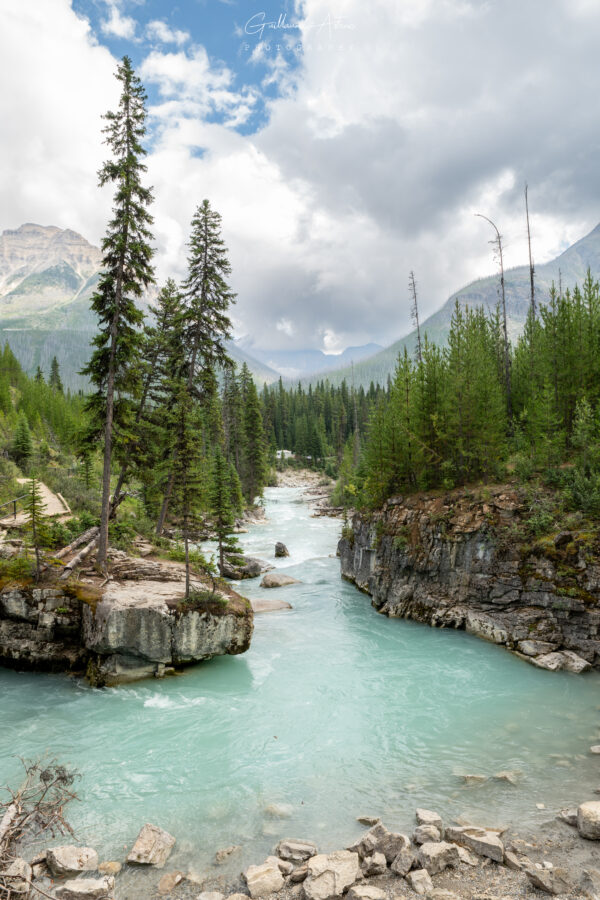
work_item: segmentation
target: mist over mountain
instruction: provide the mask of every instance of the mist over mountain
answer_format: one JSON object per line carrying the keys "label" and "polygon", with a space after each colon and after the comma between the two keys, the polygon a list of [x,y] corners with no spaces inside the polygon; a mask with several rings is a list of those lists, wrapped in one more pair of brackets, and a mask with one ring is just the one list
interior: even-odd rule
{"label": "mist over mountain", "polygon": [[384,348],[380,345],[372,342],[359,346],[346,348],[341,354],[326,353],[320,350],[307,348],[298,350],[278,350],[259,348],[252,342],[242,339],[235,343],[239,348],[243,348],[253,356],[288,379],[297,379],[308,375],[324,373],[330,370],[355,363],[372,356]]}
{"label": "mist over mountain", "polygon": [[[600,223],[587,235],[578,241],[553,260],[535,267],[535,296],[538,307],[548,302],[550,289],[553,282],[558,287],[560,282],[565,290],[583,282],[589,267],[594,278],[600,278]],[[442,345],[446,342],[456,300],[463,307],[475,308],[481,306],[490,311],[494,310],[500,298],[500,284],[499,273],[474,281],[452,294],[440,309],[421,323],[422,339],[426,334],[431,342]],[[327,373],[327,379],[333,384],[340,384],[344,378],[349,382],[353,376],[356,383],[368,387],[371,381],[383,383],[393,374],[399,353],[403,352],[405,345],[410,354],[414,352],[416,345],[416,331],[412,331],[383,350],[354,366],[354,373],[348,365],[335,368]],[[530,274],[528,264],[510,269],[505,272],[505,290],[509,339],[514,342],[523,330],[530,301]],[[313,377],[306,379],[307,383],[319,380]]]}

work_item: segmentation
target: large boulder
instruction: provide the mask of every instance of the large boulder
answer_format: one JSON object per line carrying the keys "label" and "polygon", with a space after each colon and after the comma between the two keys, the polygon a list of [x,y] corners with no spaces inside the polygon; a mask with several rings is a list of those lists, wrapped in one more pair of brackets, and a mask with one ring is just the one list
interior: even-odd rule
{"label": "large boulder", "polygon": [[225,560],[222,572],[222,576],[235,580],[241,580],[259,577],[263,573],[272,569],[274,567],[264,560],[250,557],[236,556]]}
{"label": "large boulder", "polygon": [[577,812],[577,828],[581,836],[589,840],[600,840],[600,801],[588,801],[579,806]]}
{"label": "large boulder", "polygon": [[274,588],[300,583],[299,580],[283,573],[271,572],[265,575],[262,579],[260,586],[264,588]]}
{"label": "large boulder", "polygon": [[359,859],[358,854],[345,850],[327,854],[322,854],[312,857],[308,862],[308,875],[303,884],[305,900],[333,900],[340,897],[360,876]]}
{"label": "large boulder", "polygon": [[372,856],[366,857],[362,860],[361,867],[364,875],[368,877],[381,875],[385,873],[387,869],[387,862],[383,853],[375,852]]}
{"label": "large boulder", "polygon": [[280,890],[284,884],[284,878],[278,866],[273,862],[268,861],[260,865],[253,865],[248,868],[244,874],[250,894],[253,899],[265,897]]}
{"label": "large boulder", "polygon": [[72,845],[67,845],[47,849],[46,854],[46,863],[53,874],[60,876],[76,875],[86,871],[96,871],[98,867],[98,855],[94,849],[87,847],[79,847]]}
{"label": "large boulder", "polygon": [[502,864],[504,857],[504,846],[497,833],[473,826],[460,827],[449,826],[445,830],[445,836],[447,840],[468,848],[478,855],[487,857]]}
{"label": "large boulder", "polygon": [[442,818],[435,812],[422,808],[416,808],[416,818],[419,826],[426,825],[431,825],[438,829],[438,831],[442,832],[443,826]]}
{"label": "large boulder", "polygon": [[281,542],[276,542],[275,547],[275,557],[280,558],[289,557],[289,552],[285,544]]}
{"label": "large boulder", "polygon": [[383,853],[388,864],[392,863],[401,851],[410,848],[410,840],[406,835],[389,831],[383,824],[379,823],[371,828],[354,844],[348,848],[349,851],[358,853],[361,859],[372,855],[376,852]]}
{"label": "large boulder", "polygon": [[165,864],[177,839],[156,825],[146,823],[142,828],[127,858],[128,863],[140,865],[151,865],[161,869]]}
{"label": "large boulder", "polygon": [[532,886],[540,890],[553,895],[564,894],[569,894],[571,889],[571,885],[565,870],[561,868],[545,869],[532,868],[524,868],[524,872]]}
{"label": "large boulder", "polygon": [[458,866],[460,862],[458,848],[454,843],[442,842],[429,842],[423,843],[417,855],[418,862],[422,868],[427,870],[430,875],[434,875],[443,871],[450,866]]}
{"label": "large boulder", "polygon": [[99,879],[93,879],[89,878],[69,880],[59,887],[55,889],[55,897],[61,900],[108,900],[112,896],[112,892],[114,888],[114,878],[110,876],[105,876]]}
{"label": "large boulder", "polygon": [[317,845],[310,841],[299,839],[288,839],[280,840],[275,850],[276,854],[281,858],[296,863],[305,861],[317,855],[318,851]]}
{"label": "large boulder", "polygon": [[400,876],[406,876],[415,865],[416,859],[415,853],[408,847],[401,850],[394,859],[390,865],[391,871]]}
{"label": "large boulder", "polygon": [[540,656],[534,657],[530,660],[538,667],[551,671],[558,671],[562,670],[578,674],[587,671],[591,668],[591,664],[577,654],[572,651],[565,650],[563,651],[550,652]]}
{"label": "large boulder", "polygon": [[427,870],[423,869],[418,869],[407,874],[406,879],[408,883],[415,893],[420,895],[429,894],[433,889],[433,882]]}
{"label": "large boulder", "polygon": [[440,830],[436,827],[432,825],[418,825],[413,834],[413,843],[420,845],[429,842],[439,842],[441,838]]}

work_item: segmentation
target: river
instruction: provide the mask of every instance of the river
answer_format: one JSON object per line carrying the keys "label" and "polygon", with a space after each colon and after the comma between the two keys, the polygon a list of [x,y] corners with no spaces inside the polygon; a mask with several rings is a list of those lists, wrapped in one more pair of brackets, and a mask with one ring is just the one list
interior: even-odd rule
{"label": "river", "polygon": [[[367,597],[339,578],[339,561],[333,558],[340,527],[339,520],[312,518],[298,488],[266,489],[267,523],[255,526],[241,539],[246,552],[269,559],[303,583],[267,592],[254,579],[239,586],[247,597],[284,597],[294,609],[256,615],[252,649],[242,656],[216,659],[189,669],[180,676],[111,689],[93,690],[76,678],[0,671],[0,781],[18,778],[19,764],[14,754],[34,758],[46,751],[81,771],[80,802],[69,813],[79,837],[109,859],[121,859],[144,821],[156,822],[178,838],[169,866],[207,873],[216,849],[239,844],[244,848],[231,859],[232,870],[262,860],[281,836],[313,838],[324,850],[345,846],[362,828],[354,821],[359,814],[380,815],[388,826],[412,829],[415,806],[426,806],[451,819],[461,815],[483,824],[543,822],[563,806],[593,798],[592,789],[600,786],[600,758],[589,755],[590,744],[600,743],[598,674],[579,676],[538,670],[501,649],[460,632],[430,628],[377,615]],[[492,778],[503,769],[520,772],[518,787]],[[465,786],[459,774],[474,773],[490,776],[484,784]],[[292,556],[273,560],[275,540],[286,542]]]}

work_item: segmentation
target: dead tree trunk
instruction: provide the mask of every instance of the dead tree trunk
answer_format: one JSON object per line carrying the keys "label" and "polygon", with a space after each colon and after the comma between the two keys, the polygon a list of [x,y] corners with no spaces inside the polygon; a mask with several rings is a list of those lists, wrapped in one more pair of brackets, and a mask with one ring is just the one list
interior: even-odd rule
{"label": "dead tree trunk", "polygon": [[411,270],[409,277],[409,287],[411,294],[412,302],[411,315],[416,328],[417,336],[417,360],[420,366],[422,361],[422,347],[419,318],[417,297],[416,282],[413,270]]}

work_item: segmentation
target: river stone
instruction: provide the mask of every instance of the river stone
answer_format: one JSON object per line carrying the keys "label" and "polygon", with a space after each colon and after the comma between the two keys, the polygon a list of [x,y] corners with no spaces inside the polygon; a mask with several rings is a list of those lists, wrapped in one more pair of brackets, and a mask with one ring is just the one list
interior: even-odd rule
{"label": "river stone", "polygon": [[406,880],[415,893],[421,895],[430,893],[433,889],[433,883],[429,874],[424,868],[407,873]]}
{"label": "river stone", "polygon": [[556,644],[549,642],[534,640],[524,640],[517,643],[518,650],[523,654],[531,657],[543,655],[551,652],[556,649]]}
{"label": "river stone", "polygon": [[600,755],[600,745],[595,745],[591,747],[590,748],[590,752],[594,755]]}
{"label": "river stone", "polygon": [[[209,891],[205,892],[201,892],[195,900],[224,900],[224,894],[220,892],[216,891]],[[242,895],[242,896],[246,897],[246,895]]]}
{"label": "river stone", "polygon": [[577,827],[577,808],[567,808],[560,811],[557,818],[569,825],[573,827]]}
{"label": "river stone", "polygon": [[585,838],[591,840],[600,840],[600,801],[589,801],[580,805],[577,811],[577,827],[580,835]]}
{"label": "river stone", "polygon": [[430,825],[436,828],[441,832],[443,828],[443,824],[442,819],[436,812],[421,808],[416,808],[416,819],[418,825]]}
{"label": "river stone", "polygon": [[304,882],[303,887],[305,900],[330,900],[341,896],[348,888],[354,884],[359,875],[359,855],[344,849],[330,854],[320,854],[313,857],[308,861],[308,876]]}
{"label": "river stone", "polygon": [[515,853],[507,849],[505,852],[504,864],[510,869],[516,871],[520,871],[523,867],[519,859]]}
{"label": "river stone", "polygon": [[260,587],[267,588],[274,588],[300,583],[297,579],[283,573],[269,572],[263,578],[260,584]]}
{"label": "river stone", "polygon": [[293,864],[290,861],[284,860],[276,856],[269,856],[265,859],[265,863],[276,865],[284,877],[285,876],[289,876],[292,872],[294,868]]}
{"label": "river stone", "polygon": [[390,832],[382,823],[378,823],[367,832],[354,844],[348,848],[349,851],[358,853],[361,859],[379,852],[385,855],[387,863],[391,864],[402,850],[410,847],[410,841],[406,835]]}
{"label": "river stone", "polygon": [[147,823],[142,828],[127,858],[128,863],[143,865],[152,865],[158,868],[163,868],[177,839],[156,825]]}
{"label": "river stone", "polygon": [[290,818],[293,814],[294,808],[291,804],[281,803],[272,803],[267,806],[264,811],[265,815],[272,818]]}
{"label": "river stone", "polygon": [[87,847],[79,847],[72,845],[67,845],[47,849],[46,862],[52,873],[60,876],[75,875],[85,871],[96,871],[98,866],[98,855],[94,849]]}
{"label": "river stone", "polygon": [[469,773],[467,774],[462,774],[458,775],[459,779],[466,785],[478,785],[487,782],[488,778],[487,776],[479,774],[473,774]]}
{"label": "river stone", "polygon": [[594,868],[590,868],[584,871],[580,883],[581,889],[585,896],[592,900],[596,900],[600,895],[600,870]]}
{"label": "river stone", "polygon": [[294,868],[288,879],[293,883],[299,883],[305,880],[308,874],[308,865],[305,863],[301,865]]}
{"label": "river stone", "polygon": [[359,816],[356,821],[365,826],[370,827],[380,823],[381,820],[380,817],[377,817],[365,815],[363,816]]}
{"label": "river stone", "polygon": [[117,861],[104,861],[98,865],[97,869],[100,874],[105,875],[115,875],[119,873],[122,868],[122,864]]}
{"label": "river stone", "polygon": [[503,770],[498,772],[493,776],[495,781],[500,781],[505,782],[514,786],[518,785],[519,778],[521,773],[514,770]]}
{"label": "river stone", "polygon": [[234,845],[218,850],[215,854],[215,863],[218,865],[222,864],[228,857],[237,852],[241,850],[241,845]]}
{"label": "river stone", "polygon": [[375,852],[372,856],[364,858],[361,865],[362,871],[366,877],[381,875],[385,873],[387,868],[387,862],[384,854],[377,852]]}
{"label": "river stone", "polygon": [[566,650],[548,653],[538,657],[532,658],[532,662],[539,667],[551,671],[556,671],[563,670],[577,674],[587,671],[591,668],[591,664],[572,651]]}
{"label": "river stone", "polygon": [[445,835],[448,840],[461,845],[465,846],[480,856],[487,857],[497,862],[502,862],[504,857],[504,846],[497,833],[473,826],[460,827],[450,826],[445,829]]}
{"label": "river stone", "polygon": [[348,900],[385,900],[386,895],[385,891],[377,887],[365,884],[354,884],[349,890],[346,896]]}
{"label": "river stone", "polygon": [[283,839],[278,844],[275,850],[276,855],[285,860],[296,862],[303,862],[318,854],[318,850],[317,845],[310,841],[298,839]]}
{"label": "river stone", "polygon": [[105,876],[99,879],[83,878],[85,879],[73,879],[66,882],[55,890],[55,897],[61,900],[108,900],[114,888],[114,878],[111,876]]}
{"label": "river stone", "polygon": [[8,896],[23,894],[28,896],[33,875],[32,866],[25,860],[21,858],[16,858],[11,862],[9,866],[0,873],[0,887],[8,888]]}
{"label": "river stone", "polygon": [[417,854],[417,859],[422,868],[427,870],[431,876],[443,871],[450,866],[458,866],[460,861],[457,846],[453,843],[439,842],[424,842]]}
{"label": "river stone", "polygon": [[412,869],[416,861],[415,853],[408,847],[399,852],[390,865],[391,871],[400,876],[406,876],[408,872]]}
{"label": "river stone", "polygon": [[548,869],[527,868],[523,870],[531,884],[538,889],[553,895],[566,894],[570,892],[571,886],[568,880],[566,870],[558,868]]}
{"label": "river stone", "polygon": [[[178,884],[182,881],[184,877],[183,873],[179,871],[165,873],[160,879],[158,885],[158,891],[162,894],[170,894]],[[217,895],[216,897],[204,898],[204,900],[223,900],[223,895]]]}
{"label": "river stone", "polygon": [[439,829],[432,825],[419,825],[415,830],[413,834],[413,842],[420,845],[429,842],[439,842],[441,839],[441,835]]}
{"label": "river stone", "polygon": [[266,862],[260,865],[253,865],[248,868],[244,874],[250,893],[251,898],[261,898],[277,892],[284,886],[284,880],[282,875],[278,866],[270,862]]}
{"label": "river stone", "polygon": [[285,544],[281,542],[276,542],[275,547],[275,557],[278,558],[289,557],[289,552]]}

